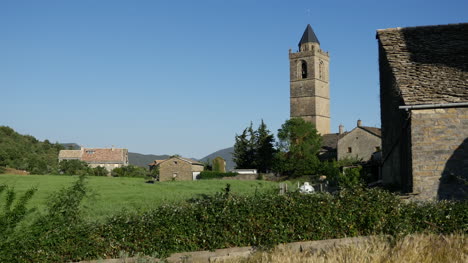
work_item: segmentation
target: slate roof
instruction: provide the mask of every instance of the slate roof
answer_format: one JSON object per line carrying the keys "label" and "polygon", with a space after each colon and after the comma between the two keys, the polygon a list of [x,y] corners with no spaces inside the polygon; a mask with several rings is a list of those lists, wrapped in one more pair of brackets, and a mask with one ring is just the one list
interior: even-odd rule
{"label": "slate roof", "polygon": [[320,43],[313,30],[309,23],[308,24],[298,45],[300,50],[301,45],[304,43],[310,43],[308,42],[316,43],[320,44]]}
{"label": "slate roof", "polygon": [[383,54],[389,64],[395,81],[405,105],[438,104],[468,102],[468,23],[456,24],[385,29],[377,31],[377,37],[383,50]]}
{"label": "slate roof", "polygon": [[345,132],[341,134],[337,133],[334,133],[322,135],[322,150],[328,151],[337,149],[337,146],[338,140],[345,136],[348,132]]}
{"label": "slate roof", "polygon": [[90,163],[125,163],[128,158],[128,149],[108,148],[84,148],[82,153],[81,160]]}
{"label": "slate roof", "polygon": [[364,126],[360,126],[358,127],[366,131],[379,137],[381,137],[381,130],[380,128]]}

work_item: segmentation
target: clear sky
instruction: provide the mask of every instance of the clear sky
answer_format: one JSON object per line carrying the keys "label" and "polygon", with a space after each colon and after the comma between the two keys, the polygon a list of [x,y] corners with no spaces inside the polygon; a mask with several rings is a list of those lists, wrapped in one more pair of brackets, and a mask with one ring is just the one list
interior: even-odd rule
{"label": "clear sky", "polygon": [[188,157],[201,158],[217,150],[233,146],[235,133],[240,133],[252,121],[256,127],[262,118],[274,133],[289,116],[289,72],[288,49],[295,51],[307,24],[311,24],[324,50],[330,53],[330,75],[332,131],[336,132],[340,123],[349,131],[356,126],[356,119],[362,119],[363,125],[380,127],[378,58],[376,30],[386,28],[468,22],[468,0],[320,1],[239,0],[233,1],[211,0],[163,1],[72,0],[50,1],[0,0],[0,125],[8,125],[23,134],[30,134],[41,140],[48,139],[53,142],[74,142],[87,147],[122,147],[134,152],[149,154],[178,154]]}

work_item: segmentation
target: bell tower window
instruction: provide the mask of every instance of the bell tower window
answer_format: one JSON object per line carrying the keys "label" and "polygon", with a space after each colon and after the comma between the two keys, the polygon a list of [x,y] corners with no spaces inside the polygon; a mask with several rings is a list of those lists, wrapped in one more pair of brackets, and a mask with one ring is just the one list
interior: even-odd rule
{"label": "bell tower window", "polygon": [[307,63],[304,61],[302,61],[301,64],[301,75],[302,79],[306,79],[308,76]]}

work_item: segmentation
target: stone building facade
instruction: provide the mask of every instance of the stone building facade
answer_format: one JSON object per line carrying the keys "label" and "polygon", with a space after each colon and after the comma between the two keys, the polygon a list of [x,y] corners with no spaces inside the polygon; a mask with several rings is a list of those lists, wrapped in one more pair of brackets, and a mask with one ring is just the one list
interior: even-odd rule
{"label": "stone building facade", "polygon": [[362,161],[366,162],[371,160],[373,153],[381,151],[381,132],[379,128],[363,126],[360,120],[358,120],[357,125],[352,131],[348,132],[338,140],[337,147],[337,159],[340,160],[347,158],[355,158]]}
{"label": "stone building facade", "polygon": [[460,24],[387,29],[377,31],[379,50],[382,138],[383,161],[382,176],[384,183],[398,185],[402,191],[415,194],[415,199],[423,200],[446,199],[461,199],[467,197],[468,163],[468,23]]}
{"label": "stone building facade", "polygon": [[314,124],[318,132],[322,134],[330,134],[330,103],[329,80],[329,54],[320,49],[320,44],[310,25],[308,25],[299,43],[299,51],[294,53],[289,50],[290,72],[290,118],[299,117]]}
{"label": "stone building facade", "polygon": [[83,161],[87,163],[89,167],[94,168],[100,166],[106,168],[110,172],[115,168],[129,165],[128,156],[128,149],[112,148],[83,148],[82,146],[80,150],[61,150],[59,153],[59,162],[63,160],[72,160],[74,159]]}
{"label": "stone building facade", "polygon": [[204,170],[204,165],[201,163],[187,158],[179,157],[173,157],[163,161],[156,162],[159,167],[159,181],[189,181],[196,180],[197,175]]}

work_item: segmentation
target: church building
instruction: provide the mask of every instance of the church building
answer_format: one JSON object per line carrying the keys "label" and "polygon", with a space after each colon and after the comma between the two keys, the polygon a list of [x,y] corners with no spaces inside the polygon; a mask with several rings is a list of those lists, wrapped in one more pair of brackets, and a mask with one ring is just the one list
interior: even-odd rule
{"label": "church building", "polygon": [[364,161],[369,161],[374,152],[379,151],[381,146],[380,129],[372,127],[361,126],[359,120],[357,128],[350,132],[344,132],[342,124],[339,133],[331,133],[330,128],[330,96],[329,73],[329,53],[324,51],[320,47],[320,43],[311,26],[308,24],[298,45],[298,51],[294,53],[289,49],[290,73],[290,117],[295,119],[299,117],[313,124],[323,139],[323,143],[320,153],[321,160],[340,159],[352,157]]}
{"label": "church building", "polygon": [[320,49],[320,43],[310,25],[308,25],[298,45],[300,49],[295,53],[289,51],[290,71],[290,117],[300,117],[314,125],[319,133],[323,135],[330,133],[330,99],[329,76],[329,53]]}

